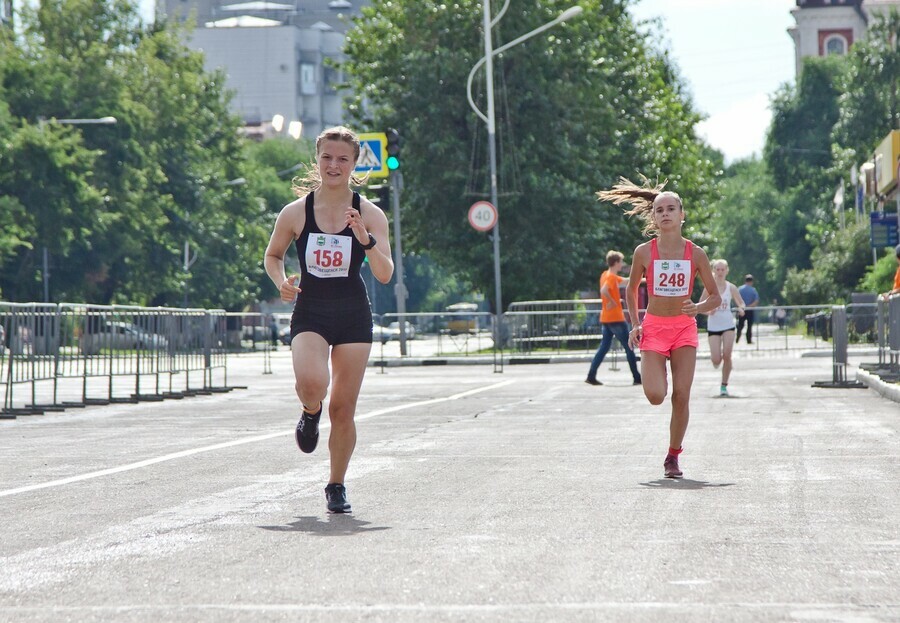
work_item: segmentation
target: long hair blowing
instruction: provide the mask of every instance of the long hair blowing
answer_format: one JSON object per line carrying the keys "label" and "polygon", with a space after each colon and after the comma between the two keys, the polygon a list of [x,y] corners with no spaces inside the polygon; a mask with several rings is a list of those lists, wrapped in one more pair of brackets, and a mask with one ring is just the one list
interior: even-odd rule
{"label": "long hair blowing", "polygon": [[618,183],[608,190],[601,190],[596,193],[598,200],[611,202],[615,205],[628,205],[632,208],[624,211],[627,216],[638,216],[645,222],[641,233],[646,236],[652,234],[657,230],[652,218],[653,208],[655,200],[664,193],[673,195],[681,206],[681,199],[676,193],[663,190],[668,180],[654,183],[641,174],[642,185],[638,185],[621,176]]}

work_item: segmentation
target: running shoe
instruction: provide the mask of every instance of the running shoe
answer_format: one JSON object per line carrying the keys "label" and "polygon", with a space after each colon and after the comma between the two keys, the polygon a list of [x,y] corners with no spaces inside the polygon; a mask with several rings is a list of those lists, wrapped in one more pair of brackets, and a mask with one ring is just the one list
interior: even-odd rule
{"label": "running shoe", "polygon": [[346,494],[346,490],[343,484],[337,483],[327,484],[325,491],[327,508],[330,513],[344,513],[351,512],[351,506],[347,500]]}
{"label": "running shoe", "polygon": [[730,395],[728,393],[727,386],[725,385],[721,385],[720,390],[720,396],[726,397]]}
{"label": "running shoe", "polygon": [[604,384],[595,378],[587,378],[585,381],[587,384],[597,386],[603,385]]}
{"label": "running shoe", "polygon": [[315,414],[308,413],[304,410],[297,425],[295,433],[295,438],[298,446],[303,453],[312,453],[316,448],[319,437],[319,422],[322,411],[322,404],[319,409]]}
{"label": "running shoe", "polygon": [[679,467],[678,461],[678,457],[670,454],[668,454],[664,462],[665,476],[667,478],[682,478],[683,474]]}

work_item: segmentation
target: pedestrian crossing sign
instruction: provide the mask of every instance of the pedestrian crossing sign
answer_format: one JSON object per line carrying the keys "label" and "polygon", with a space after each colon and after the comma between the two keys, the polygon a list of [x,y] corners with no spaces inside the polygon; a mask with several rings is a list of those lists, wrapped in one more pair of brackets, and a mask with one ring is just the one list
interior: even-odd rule
{"label": "pedestrian crossing sign", "polygon": [[354,170],[354,174],[363,175],[368,174],[369,178],[378,177],[384,177],[388,176],[389,172],[386,162],[386,148],[387,140],[386,133],[363,133],[359,135],[360,145],[360,154],[356,166]]}

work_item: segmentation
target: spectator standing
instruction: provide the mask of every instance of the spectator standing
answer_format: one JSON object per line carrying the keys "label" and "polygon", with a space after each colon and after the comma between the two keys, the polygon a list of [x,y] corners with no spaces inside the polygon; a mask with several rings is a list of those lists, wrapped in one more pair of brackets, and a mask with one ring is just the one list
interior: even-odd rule
{"label": "spectator standing", "polygon": [[771,320],[777,325],[779,330],[783,330],[786,323],[787,316],[787,312],[784,307],[780,306],[777,299],[772,300],[773,309],[771,313]]}
{"label": "spectator standing", "polygon": [[628,343],[628,339],[631,328],[625,317],[620,294],[620,286],[627,284],[628,280],[617,275],[624,266],[624,255],[620,252],[612,250],[607,253],[606,260],[608,269],[602,273],[599,281],[602,304],[600,319],[602,330],[602,336],[600,345],[593,359],[585,382],[592,385],[603,385],[596,377],[597,372],[612,344],[613,338],[617,339],[624,348],[629,367],[633,377],[633,385],[641,385],[641,376],[638,370],[635,353]]}
{"label": "spectator standing", "polygon": [[269,315],[269,327],[272,346],[277,347],[278,345],[278,325],[274,316],[275,315]]}
{"label": "spectator standing", "polygon": [[755,319],[755,312],[753,308],[759,305],[759,296],[754,284],[754,278],[752,274],[747,274],[744,278],[744,284],[738,289],[739,293],[745,304],[745,314],[738,319],[736,338],[735,343],[739,342],[745,323],[747,328],[745,339],[747,344],[752,344],[752,330]]}

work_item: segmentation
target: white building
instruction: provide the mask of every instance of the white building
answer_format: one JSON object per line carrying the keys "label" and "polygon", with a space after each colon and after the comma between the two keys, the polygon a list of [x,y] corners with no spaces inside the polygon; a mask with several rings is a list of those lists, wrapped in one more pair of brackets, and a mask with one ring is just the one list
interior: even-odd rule
{"label": "white building", "polygon": [[217,0],[160,0],[158,11],[180,21],[193,18],[197,25],[186,45],[204,53],[207,70],[221,69],[226,74],[226,86],[236,94],[231,103],[233,111],[243,118],[249,135],[270,136],[278,133],[271,121],[279,115],[284,119],[283,133],[293,121],[302,123],[302,135],[313,138],[323,129],[343,122],[343,95],[338,88],[344,77],[331,63],[343,60],[342,49],[346,30],[351,25],[349,18],[358,14],[361,6],[368,4],[367,0],[305,0],[232,2]]}
{"label": "white building", "polygon": [[891,6],[900,10],[900,0],[797,0],[795,8],[791,11],[797,25],[788,31],[795,42],[795,71],[798,76],[802,65],[802,59],[811,56],[825,56],[833,54],[846,54],[854,42],[864,38],[869,23],[877,13],[886,12]]}
{"label": "white building", "polygon": [[12,0],[0,0],[0,26],[4,25],[9,26],[12,24],[12,16],[13,12],[12,5]]}

